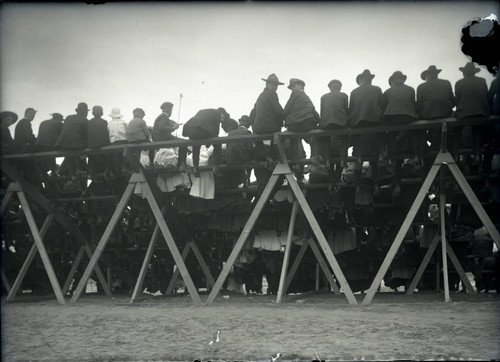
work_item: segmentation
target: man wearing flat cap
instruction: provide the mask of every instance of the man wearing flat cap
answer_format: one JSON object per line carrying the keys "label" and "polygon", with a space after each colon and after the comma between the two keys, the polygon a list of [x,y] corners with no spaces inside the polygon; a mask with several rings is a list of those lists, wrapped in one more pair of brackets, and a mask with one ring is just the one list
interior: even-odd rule
{"label": "man wearing flat cap", "polygon": [[[25,111],[25,116],[16,124],[14,138],[13,153],[27,153],[36,151],[35,145],[36,139],[32,129],[32,122],[34,119],[37,111],[32,108],[27,108]],[[18,169],[22,176],[35,184],[39,185],[41,182],[40,176],[36,161],[30,160],[18,161]]]}
{"label": "man wearing flat cap", "polygon": [[[38,153],[39,152],[46,152],[55,150],[55,145],[60,135],[63,125],[63,118],[62,114],[58,113],[51,113],[52,118],[41,122],[40,127],[39,125],[38,135],[36,143]],[[56,173],[57,167],[55,158],[50,158],[46,159],[40,159],[39,162],[41,171],[44,173],[51,171],[52,173]]]}
{"label": "man wearing flat cap", "polygon": [[[181,139],[171,134],[178,129],[180,125],[174,121],[170,119],[171,115],[172,115],[173,105],[171,102],[164,102],[160,107],[162,112],[156,119],[154,123],[153,130],[152,134],[153,142],[164,141],[169,141],[178,140]],[[182,171],[186,171],[186,167],[187,147],[180,146],[178,150],[178,161],[177,166],[178,170]],[[150,158],[154,158],[154,154],[150,154]]]}
{"label": "man wearing flat cap", "polygon": [[[56,144],[56,148],[63,150],[82,150],[87,147],[88,137],[88,122],[87,117],[89,110],[87,104],[83,102],[80,102],[75,110],[76,114],[67,116],[63,124],[63,127],[59,138]],[[61,166],[60,173],[64,175],[74,176],[78,172],[83,173],[86,169],[86,160],[76,156],[70,156],[65,158]]]}
{"label": "man wearing flat cap", "polygon": [[[314,106],[311,100],[304,91],[305,83],[303,80],[296,78],[291,78],[288,87],[291,91],[290,97],[284,108],[285,125],[288,130],[294,132],[307,132],[316,128],[319,122],[319,115]],[[302,143],[302,138],[290,138],[290,157],[295,160],[304,159],[306,155]],[[296,165],[294,173],[298,182],[302,183],[304,178],[303,165]]]}
{"label": "man wearing flat cap", "polygon": [[[463,67],[458,68],[463,74],[463,78],[459,80],[455,83],[456,116],[459,120],[464,119],[480,119],[489,117],[490,113],[490,109],[488,99],[488,87],[485,79],[475,75],[481,70],[471,62],[469,62]],[[487,143],[492,140],[489,136],[493,134],[493,129],[487,125],[479,125],[477,126],[471,125],[471,131],[473,144],[474,158],[474,164],[479,164],[480,160],[480,151],[482,144]],[[452,152],[458,159],[458,148],[462,141],[462,136],[463,126],[459,126],[452,129]]]}
{"label": "man wearing flat cap", "polygon": [[[372,85],[372,81],[375,76],[367,68],[363,72],[356,77],[356,81],[359,86],[352,91],[350,96],[349,115],[349,123],[351,127],[368,127],[380,125],[382,121],[383,96],[381,89],[377,86]],[[353,156],[358,158],[355,174],[355,183],[358,190],[361,174],[362,156],[374,156],[378,158],[382,151],[379,134],[363,134],[361,135],[356,135],[352,137],[353,151]],[[378,178],[379,180],[378,164],[378,160],[369,161],[374,186],[373,193],[378,195],[379,191]]]}
{"label": "man wearing flat cap", "polygon": [[[421,79],[425,81],[417,87],[417,112],[419,119],[429,120],[434,119],[451,117],[453,113],[453,108],[455,105],[455,99],[451,84],[448,80],[439,79],[438,75],[443,69],[437,69],[436,65],[432,65],[426,70],[421,73]],[[430,141],[432,149],[437,150],[440,148],[441,140],[441,130],[427,129],[427,139]]]}
{"label": "man wearing flat cap", "polygon": [[[341,92],[342,84],[339,80],[335,79],[328,82],[329,93],[325,94],[321,97],[320,110],[320,118],[319,128],[325,130],[345,129],[347,127],[348,115],[348,94]],[[330,176],[334,179],[331,181],[336,182],[340,181],[342,172],[342,168],[347,166],[347,159],[349,136],[343,136],[321,137],[317,138],[317,155],[313,155],[313,158],[317,159],[320,164],[326,161],[330,164]],[[332,160],[336,155],[335,148],[340,151],[341,162],[334,165]],[[331,147],[334,145],[339,145],[339,147]]]}
{"label": "man wearing flat cap", "polygon": [[[267,83],[265,88],[258,97],[253,109],[250,113],[250,117],[252,128],[254,134],[263,134],[276,132],[280,132],[283,125],[283,109],[279,102],[278,96],[276,92],[279,85],[285,84],[280,82],[276,74],[272,73],[266,78],[260,78]],[[275,160],[279,159],[279,153],[275,145],[271,142],[271,146],[266,146],[263,141],[255,141],[254,159],[258,161],[268,161],[271,165]],[[271,175],[271,171],[266,168],[255,168],[254,172],[257,180],[259,192],[262,192]]]}
{"label": "man wearing flat cap", "polygon": [[16,113],[8,111],[0,112],[0,132],[1,142],[0,146],[1,148],[1,152],[0,156],[8,154],[12,152],[14,141],[10,132],[9,127],[17,121],[18,117]]}

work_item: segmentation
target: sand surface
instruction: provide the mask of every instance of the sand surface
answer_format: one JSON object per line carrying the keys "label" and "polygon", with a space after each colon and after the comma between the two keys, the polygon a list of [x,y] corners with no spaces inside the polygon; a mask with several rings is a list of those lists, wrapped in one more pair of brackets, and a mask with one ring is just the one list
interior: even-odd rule
{"label": "sand surface", "polygon": [[[282,304],[275,304],[275,297],[266,295],[240,295],[224,293],[230,298],[218,297],[212,306],[194,306],[189,296],[144,296],[131,306],[128,295],[115,295],[112,299],[102,295],[85,295],[75,304],[61,306],[53,299],[20,297],[16,301],[2,304],[2,361],[44,360],[49,361],[139,361],[248,360],[268,361],[279,352],[283,355],[276,361],[295,360],[312,360],[318,357],[324,360],[465,359],[500,359],[500,295],[452,293],[452,303],[444,303],[444,293],[425,293],[407,296],[402,293],[378,293],[370,306],[350,306],[344,297],[325,292],[315,292],[306,294],[285,296]],[[220,330],[220,340],[210,345],[217,330]]]}

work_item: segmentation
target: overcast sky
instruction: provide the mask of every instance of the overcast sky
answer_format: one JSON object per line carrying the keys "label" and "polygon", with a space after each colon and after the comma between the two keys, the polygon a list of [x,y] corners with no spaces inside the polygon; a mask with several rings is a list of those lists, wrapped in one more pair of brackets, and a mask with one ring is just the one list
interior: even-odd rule
{"label": "overcast sky", "polygon": [[[497,2],[457,2],[359,3],[325,2],[308,4],[302,3],[160,3],[141,3],[110,3],[102,5],[5,3],[1,5],[0,37],[1,110],[12,110],[22,117],[25,107],[33,107],[39,111],[32,125],[36,134],[40,122],[49,118],[49,113],[60,112],[65,116],[73,113],[78,102],[87,102],[89,106],[102,105],[107,119],[112,107],[119,107],[127,120],[132,118],[131,110],[139,106],[145,110],[147,125],[152,125],[160,110],[161,102],[174,102],[173,119],[177,121],[180,107],[180,122],[185,122],[200,109],[223,107],[236,119],[249,113],[265,84],[261,79],[274,72],[285,85],[277,91],[283,107],[291,93],[286,87],[290,78],[300,78],[306,82],[305,90],[318,109],[321,95],[328,91],[327,83],[335,77],[343,82],[343,91],[349,94],[356,86],[355,77],[366,68],[376,75],[373,82],[384,90],[388,88],[388,77],[397,69],[408,75],[407,84],[416,88],[421,82],[420,75],[431,63],[442,69],[440,77],[455,82],[463,76],[458,69],[469,60],[460,50],[460,36],[463,25],[475,17],[484,17],[494,13],[499,16]],[[493,78],[483,67],[478,76],[485,77],[489,85]]]}

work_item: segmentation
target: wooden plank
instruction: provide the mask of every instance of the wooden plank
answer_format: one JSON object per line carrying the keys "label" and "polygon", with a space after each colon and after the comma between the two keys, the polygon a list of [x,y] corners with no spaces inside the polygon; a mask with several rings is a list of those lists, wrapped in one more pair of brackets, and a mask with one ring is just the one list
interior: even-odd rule
{"label": "wooden plank", "polygon": [[288,290],[290,284],[301,262],[309,244],[311,242],[310,239],[306,239],[299,250],[299,251],[289,272],[287,276],[284,288],[286,290]]}
{"label": "wooden plank", "polygon": [[209,267],[205,261],[198,247],[194,241],[195,240],[191,240],[190,242],[192,251],[195,255],[206,278],[208,283],[208,285],[211,289],[214,285],[215,281],[210,271]]}
{"label": "wooden plank", "polygon": [[[141,289],[146,275],[151,258],[154,252],[155,245],[156,245],[159,233],[159,227],[157,223],[151,237],[141,268],[130,300],[131,305],[136,299]],[[164,206],[162,209],[162,215],[166,211]]]}
{"label": "wooden plank", "polygon": [[71,303],[75,303],[86,289],[87,283],[91,273],[101,256],[108,242],[111,235],[123,212],[128,203],[128,202],[134,191],[135,187],[135,183],[129,183],[107,226],[85,270],[73,295],[71,299]]}
{"label": "wooden plank", "polygon": [[[180,274],[179,268],[175,268],[177,269],[173,272],[173,274],[169,283],[165,294],[167,295],[172,293],[173,290],[178,278]],[[188,241],[186,243],[181,254],[182,260],[185,261],[189,252],[191,245]]]}
{"label": "wooden plank", "polygon": [[257,203],[249,217],[234,247],[214,285],[206,301],[207,304],[212,304],[215,298],[218,294],[230,271],[234,263],[254,226],[256,221],[265,205],[268,201],[270,195],[279,177],[280,176],[273,173],[265,187]]}
{"label": "wooden plank", "polygon": [[23,209],[30,229],[36,245],[41,257],[44,266],[55,294],[57,300],[59,304],[64,305],[66,304],[62,291],[53,268],[51,262],[40,234],[31,210],[25,195],[24,196],[24,192],[18,192],[18,196]]}
{"label": "wooden plank", "polygon": [[419,267],[410,285],[406,291],[406,295],[412,295],[424,272],[440,240],[440,236],[436,233]]}
{"label": "wooden plank", "polygon": [[465,286],[467,291],[470,293],[475,293],[475,290],[467,276],[465,272],[456,255],[451,247],[452,246],[448,243],[447,242],[446,247],[447,253],[456,269],[461,279]]}
{"label": "wooden plank", "polygon": [[289,261],[292,243],[291,242],[293,235],[295,227],[295,223],[298,209],[298,203],[295,199],[292,206],[292,208],[287,237],[283,259],[279,285],[277,296],[276,303],[281,303],[282,298],[284,293],[286,293],[286,289],[284,287]]}
{"label": "wooden plank", "polygon": [[[27,256],[17,276],[11,289],[8,294],[6,300],[9,301],[13,300],[17,294],[17,293],[32,262],[35,257],[38,250],[37,248],[37,244],[33,243]],[[50,225],[54,218],[52,214],[48,214],[45,219],[41,229],[40,230],[40,237],[43,239]]]}
{"label": "wooden plank", "polygon": [[[83,255],[85,251],[85,247],[81,246],[75,257],[73,261],[72,266],[65,282],[62,291],[65,296],[67,294],[73,280],[74,276],[81,261],[83,257]],[[89,259],[90,261],[91,256],[90,254]]]}
{"label": "wooden plank", "polygon": [[440,175],[440,190],[439,203],[440,217],[439,224],[440,222],[441,242],[442,265],[443,275],[443,283],[445,298],[445,302],[450,302],[450,297],[448,275],[446,243],[446,195],[445,184],[442,176],[446,170],[441,166]]}
{"label": "wooden plank", "polygon": [[[93,253],[87,240],[87,238],[80,230],[80,229],[67,219],[53,204],[34,187],[32,185],[21,178],[13,167],[7,163],[2,164],[2,170],[13,180],[18,180],[12,184],[15,190],[22,190],[33,201],[45,211],[54,215],[55,221],[59,223],[63,228],[69,232],[80,242],[84,245],[89,259],[90,259]],[[105,278],[98,265],[96,263],[95,271],[107,296],[111,296],[111,292]]]}
{"label": "wooden plank", "polygon": [[178,268],[194,304],[201,304],[201,300],[197,290],[187,269],[175,242],[165,221],[149,185],[143,177],[142,189],[143,187],[143,193],[146,197],[162,233],[168,247]]}
{"label": "wooden plank", "polygon": [[[426,195],[440,168],[440,164],[434,164],[431,168],[422,185],[397,235],[396,235],[395,239],[385,257],[383,262],[363,300],[362,304],[366,305],[370,304],[372,300],[395,256],[412,222],[420,208],[421,205]],[[436,159],[436,161],[439,157],[439,153]]]}
{"label": "wooden plank", "polygon": [[317,240],[331,267],[344,292],[344,294],[351,305],[358,305],[357,301],[335,257],[326,239],[305,198],[295,178],[291,174],[287,174],[286,177],[291,188],[299,204],[315,235]]}
{"label": "wooden plank", "polygon": [[310,246],[318,261],[318,263],[331,286],[335,294],[341,294],[340,290],[337,284],[333,278],[331,273],[319,249],[315,243],[313,239],[310,243]]}
{"label": "wooden plank", "polygon": [[450,162],[453,160],[452,156],[448,154],[451,159],[448,167],[470,203],[474,209],[477,215],[480,219],[484,226],[495,243],[498,249],[500,249],[500,235],[498,231],[488,215],[477,198],[474,192],[468,183],[460,170],[456,164]]}
{"label": "wooden plank", "polygon": [[16,183],[12,183],[12,181],[9,185],[3,198],[0,207],[0,214],[3,216],[7,207],[13,196],[15,191],[14,190]]}

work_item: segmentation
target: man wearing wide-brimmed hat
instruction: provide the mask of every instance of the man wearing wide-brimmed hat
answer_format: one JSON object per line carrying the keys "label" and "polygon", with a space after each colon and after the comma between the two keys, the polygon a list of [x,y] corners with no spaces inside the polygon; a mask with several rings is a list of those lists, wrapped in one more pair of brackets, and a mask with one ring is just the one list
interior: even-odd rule
{"label": "man wearing wide-brimmed hat", "polygon": [[[280,82],[276,74],[272,73],[267,78],[260,78],[267,83],[264,89],[257,99],[253,109],[250,113],[250,117],[252,128],[254,134],[263,134],[267,133],[280,132],[283,126],[283,109],[279,102],[278,96],[276,92],[279,85],[285,84]],[[267,161],[271,167],[275,160],[279,159],[279,153],[276,147],[272,142],[270,147],[266,146],[261,140],[255,143],[254,155],[255,160],[262,161]],[[262,191],[271,175],[271,171],[266,168],[255,168],[254,173],[257,180],[259,193]]]}
{"label": "man wearing wide-brimmed hat", "polygon": [[[396,71],[389,77],[388,81],[390,88],[385,91],[383,95],[384,107],[383,119],[385,124],[392,125],[397,125],[406,124],[417,120],[416,108],[415,89],[405,84],[407,77],[400,71]],[[390,160],[394,165],[394,187],[393,196],[398,197],[401,191],[400,185],[401,171],[401,167],[404,160],[397,156],[404,153],[412,152],[415,156],[415,160],[420,163],[422,162],[423,152],[425,141],[421,131],[407,131],[399,132],[388,132],[387,137],[387,154]]]}
{"label": "man wearing wide-brimmed hat", "polygon": [[[488,89],[485,78],[477,77],[476,74],[481,71],[471,62],[469,62],[463,67],[458,68],[463,74],[463,78],[459,80],[455,83],[456,116],[459,119],[480,119],[490,116],[490,107],[488,101]],[[490,136],[493,132],[492,128],[487,125],[481,125],[477,126],[471,125],[471,130],[474,154],[475,158],[474,163],[479,163],[480,149],[482,144],[492,140]],[[458,158],[458,148],[462,140],[463,125],[458,127],[453,127],[452,134],[453,139],[451,152]]]}
{"label": "man wearing wide-brimmed hat", "polygon": [[[366,69],[356,77],[356,81],[359,86],[352,91],[350,96],[349,113],[349,123],[351,127],[367,127],[380,125],[382,121],[383,98],[381,89],[377,86],[372,85],[372,80],[376,76]],[[378,134],[363,134],[361,135],[356,135],[352,137],[353,151],[353,156],[358,158],[355,176],[356,189],[359,190],[359,183],[361,175],[361,167],[362,157],[367,156],[374,156],[378,158],[382,151]],[[374,187],[373,190],[374,194],[379,194],[378,178],[379,180],[378,164],[378,160],[371,160],[370,165]]]}
{"label": "man wearing wide-brimmed hat", "polygon": [[[36,143],[36,147],[38,152],[46,152],[55,150],[55,145],[60,135],[63,125],[63,118],[62,114],[56,112],[51,114],[52,118],[42,121],[39,127],[37,140]],[[51,171],[54,173],[57,171],[57,167],[55,158],[48,158],[46,159],[39,159],[40,170],[44,173]]]}
{"label": "man wearing wide-brimmed hat", "polygon": [[[292,91],[288,100],[284,108],[285,125],[288,130],[294,132],[307,132],[313,129],[317,128],[320,118],[311,100],[304,91],[305,83],[303,80],[296,78],[291,78],[288,87]],[[306,155],[302,145],[302,138],[290,138],[290,157],[295,160],[305,158]],[[294,173],[298,182],[303,182],[304,176],[303,169],[303,165],[296,165]]]}
{"label": "man wearing wide-brimmed hat", "polygon": [[14,141],[8,127],[15,123],[17,121],[18,117],[16,113],[8,111],[0,112],[0,132],[1,142],[0,146],[1,148],[1,152],[0,156],[11,153]]}
{"label": "man wearing wide-brimmed hat", "polygon": [[[88,122],[87,117],[89,110],[87,104],[83,102],[80,102],[75,110],[76,114],[67,116],[63,124],[63,127],[59,138],[55,147],[63,150],[82,150],[87,147],[88,137]],[[85,172],[86,168],[86,160],[76,156],[72,156],[66,157],[60,169],[60,174],[65,175],[74,176],[77,171],[81,173]]]}

